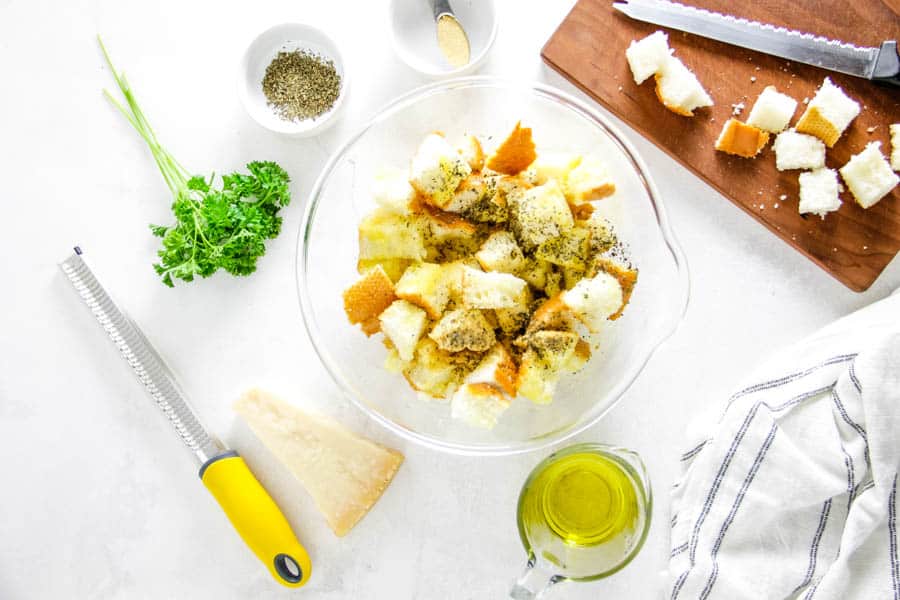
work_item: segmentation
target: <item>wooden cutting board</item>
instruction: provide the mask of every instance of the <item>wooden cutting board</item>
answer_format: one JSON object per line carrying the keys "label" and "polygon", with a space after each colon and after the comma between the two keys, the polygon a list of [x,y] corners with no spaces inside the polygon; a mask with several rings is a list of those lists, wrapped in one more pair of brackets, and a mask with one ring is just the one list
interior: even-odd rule
{"label": "wooden cutting board", "polygon": [[[661,28],[631,19],[613,9],[611,0],[580,0],[542,50],[543,60],[803,254],[855,291],[865,291],[900,249],[900,187],[867,211],[859,208],[848,191],[842,193],[843,207],[824,218],[798,214],[798,171],[777,172],[771,144],[755,159],[744,159],[714,151],[713,145],[725,121],[732,116],[733,104],[746,106],[737,118],[745,120],[758,94],[769,84],[799,100],[793,124],[805,108],[803,98],[811,98],[826,75],[865,108],[826,157],[829,168],[838,168],[871,141],[881,141],[883,154],[890,154],[889,124],[900,122],[900,88],[891,88],[668,29],[670,46],[703,83],[716,102],[714,107],[697,110],[694,118],[681,117],[665,109],[656,98],[652,78],[640,86],[635,85],[623,53],[630,42]],[[749,19],[802,30],[862,46],[878,46],[883,41],[900,37],[900,0],[849,2],[845,0],[773,0],[737,3],[726,0],[689,0],[696,6]]]}

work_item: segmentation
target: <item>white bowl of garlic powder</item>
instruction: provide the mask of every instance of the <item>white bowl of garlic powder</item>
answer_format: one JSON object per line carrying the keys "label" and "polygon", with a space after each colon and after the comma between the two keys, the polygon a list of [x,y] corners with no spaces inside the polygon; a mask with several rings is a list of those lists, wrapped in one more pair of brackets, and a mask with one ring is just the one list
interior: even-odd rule
{"label": "white bowl of garlic powder", "polygon": [[453,66],[447,59],[439,44],[437,27],[430,0],[392,0],[390,10],[390,22],[394,48],[401,60],[415,70],[431,77],[438,78],[457,76],[472,72],[483,63],[496,38],[498,26],[494,0],[450,0],[450,5],[455,16],[468,38],[469,46],[469,61],[461,66]]}

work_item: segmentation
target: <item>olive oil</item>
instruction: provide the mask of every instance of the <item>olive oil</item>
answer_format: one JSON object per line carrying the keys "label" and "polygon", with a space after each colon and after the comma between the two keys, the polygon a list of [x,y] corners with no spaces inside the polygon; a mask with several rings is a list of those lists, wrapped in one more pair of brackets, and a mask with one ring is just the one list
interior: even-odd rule
{"label": "olive oil", "polygon": [[[641,463],[633,453],[592,444],[582,444],[556,453],[539,465],[528,479],[519,497],[518,520],[520,534],[529,554],[545,567],[569,579],[591,579],[608,575],[626,564],[640,548],[649,526],[650,508],[649,488]],[[635,458],[637,468],[625,456]]]}

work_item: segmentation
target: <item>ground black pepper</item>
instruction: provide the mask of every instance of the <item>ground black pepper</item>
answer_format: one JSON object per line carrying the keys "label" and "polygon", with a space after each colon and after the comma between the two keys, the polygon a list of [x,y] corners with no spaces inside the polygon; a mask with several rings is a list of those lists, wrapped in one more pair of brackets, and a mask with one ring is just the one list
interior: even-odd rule
{"label": "ground black pepper", "polygon": [[332,61],[306,50],[280,51],[267,68],[261,85],[269,104],[282,119],[293,121],[315,118],[328,111],[335,103],[340,93],[342,82]]}

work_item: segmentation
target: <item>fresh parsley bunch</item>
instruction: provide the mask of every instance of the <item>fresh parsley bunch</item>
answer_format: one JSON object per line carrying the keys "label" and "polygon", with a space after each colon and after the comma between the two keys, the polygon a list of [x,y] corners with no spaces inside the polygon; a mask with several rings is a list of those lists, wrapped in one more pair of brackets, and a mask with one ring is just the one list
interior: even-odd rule
{"label": "fresh parsley bunch", "polygon": [[256,270],[257,259],[265,254],[265,240],[275,238],[281,230],[282,219],[278,215],[279,210],[290,203],[289,175],[275,162],[252,162],[247,165],[248,174],[235,172],[221,177],[221,185],[216,189],[214,174],[207,180],[199,176],[191,176],[160,144],[136,101],[124,74],[116,72],[102,42],[98,39],[107,63],[125,99],[127,107],[116,101],[108,91],[103,91],[111,103],[118,108],[147,143],[162,174],[174,197],[172,209],[177,223],[170,226],[150,225],[152,233],[162,239],[162,248],[158,251],[159,261],[153,265],[165,285],[173,288],[175,279],[191,282],[195,276],[208,277],[221,268],[235,276],[249,275]]}

